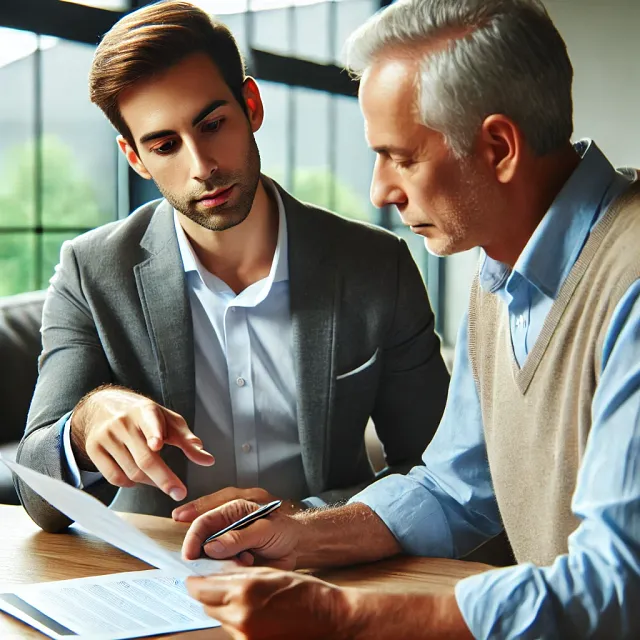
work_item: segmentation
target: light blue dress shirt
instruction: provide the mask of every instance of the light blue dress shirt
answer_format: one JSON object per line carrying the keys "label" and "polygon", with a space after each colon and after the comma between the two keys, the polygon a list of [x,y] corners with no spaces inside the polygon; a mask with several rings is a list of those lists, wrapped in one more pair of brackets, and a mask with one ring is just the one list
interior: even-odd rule
{"label": "light blue dress shirt", "polygon": [[[458,605],[475,638],[640,638],[640,617],[635,609],[640,599],[640,280],[629,288],[613,314],[604,342],[601,377],[592,405],[593,421],[571,506],[582,523],[569,539],[569,554],[558,557],[550,568],[526,564],[491,571],[459,581],[455,591]],[[383,520],[408,554],[438,557],[462,557],[502,530],[487,460],[480,403],[468,356],[467,316],[459,331],[454,368],[446,409],[435,438],[423,455],[424,467],[416,467],[406,476],[393,475],[375,483],[350,500],[369,505]],[[625,190],[636,172],[616,172],[594,143],[582,142],[576,146],[583,158],[525,247],[513,270],[485,256],[480,273],[480,286],[499,295],[508,306],[514,352],[521,366],[539,334],[547,313],[593,228],[614,198]]]}
{"label": "light blue dress shirt", "polygon": [[[189,294],[194,334],[195,377],[196,385],[194,433],[203,441],[204,448],[215,456],[217,462],[211,467],[203,467],[188,462],[187,483],[190,498],[208,494],[230,486],[243,488],[260,487],[279,497],[305,501],[307,506],[320,506],[325,503],[318,497],[309,497],[303,466],[297,423],[297,397],[289,298],[288,243],[286,215],[281,197],[271,181],[263,176],[264,183],[277,202],[279,219],[277,244],[269,275],[236,295],[223,281],[206,270],[195,255],[174,211],[174,224]],[[63,437],[67,461],[77,486],[87,486],[103,476],[95,473],[80,472],[72,454],[68,419]]]}

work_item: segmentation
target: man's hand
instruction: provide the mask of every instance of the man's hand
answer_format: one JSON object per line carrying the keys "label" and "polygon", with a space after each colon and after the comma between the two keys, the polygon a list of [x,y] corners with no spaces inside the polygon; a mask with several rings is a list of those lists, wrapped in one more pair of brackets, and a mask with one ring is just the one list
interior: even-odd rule
{"label": "man's hand", "polygon": [[384,640],[436,638],[446,638],[450,640],[472,640],[472,636],[460,612],[453,594],[405,593],[388,593],[337,587],[307,575],[262,568],[233,568],[224,573],[202,578],[187,578],[187,587],[190,594],[204,605],[205,612],[219,621],[235,640],[295,640],[304,639],[361,640]]}
{"label": "man's hand", "polygon": [[202,449],[202,442],[189,429],[185,421],[180,415],[165,408],[149,399],[124,388],[108,387],[94,392],[81,401],[72,414],[71,425],[71,444],[79,466],[83,470],[101,472],[107,481],[118,487],[131,487],[138,483],[150,484],[159,488],[178,502],[186,497],[186,487],[161,458],[158,452],[167,444],[180,448],[189,459],[198,465],[209,466],[215,462],[213,456]]}
{"label": "man's hand", "polygon": [[[339,507],[306,511],[290,516],[278,510],[244,528],[228,532],[205,546],[204,551],[208,556],[220,560],[235,558],[245,565],[257,564],[289,570],[294,569],[349,565],[380,560],[401,553],[400,545],[381,519],[366,505],[356,503]],[[258,509],[260,505],[242,500],[235,500],[202,515],[193,521],[183,542],[182,552],[185,559],[196,559],[201,556],[202,544],[206,538]]]}
{"label": "man's hand", "polygon": [[[180,522],[192,522],[201,515],[234,500],[239,499],[259,504],[266,504],[279,499],[261,488],[242,489],[234,487],[229,487],[208,495],[185,504],[175,509],[172,514],[173,519]],[[280,513],[291,515],[304,509],[303,504],[290,500],[285,500],[280,508]]]}
{"label": "man's hand", "polygon": [[360,637],[357,633],[352,589],[341,589],[310,576],[264,568],[239,568],[204,578],[187,578],[187,587],[190,594],[204,605],[205,612],[222,623],[226,631],[236,640],[250,640],[275,639],[281,640],[346,639],[354,640]]}
{"label": "man's hand", "polygon": [[[297,547],[304,525],[298,520],[275,511],[268,516],[257,521],[243,529],[228,532],[205,546],[204,550],[207,555],[216,559],[238,558],[243,564],[257,564],[291,570],[296,567]],[[193,522],[184,539],[182,550],[183,556],[187,559],[197,559],[201,554],[201,545],[207,537],[258,509],[260,505],[243,500],[235,500],[200,516]]]}

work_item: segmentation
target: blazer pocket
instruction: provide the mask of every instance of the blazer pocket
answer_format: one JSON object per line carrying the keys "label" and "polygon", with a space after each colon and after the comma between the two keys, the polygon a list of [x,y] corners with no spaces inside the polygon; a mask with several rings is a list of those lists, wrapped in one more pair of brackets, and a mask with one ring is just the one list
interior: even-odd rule
{"label": "blazer pocket", "polygon": [[361,373],[373,366],[377,360],[379,354],[380,348],[377,348],[373,355],[364,363],[356,368],[343,374],[338,375],[336,378],[337,381],[342,380]]}

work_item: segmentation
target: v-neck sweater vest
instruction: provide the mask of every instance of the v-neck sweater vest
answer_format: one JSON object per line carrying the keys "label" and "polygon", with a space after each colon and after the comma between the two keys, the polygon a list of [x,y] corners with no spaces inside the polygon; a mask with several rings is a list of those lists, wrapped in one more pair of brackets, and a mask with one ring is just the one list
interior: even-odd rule
{"label": "v-neck sweater vest", "polygon": [[480,399],[487,454],[494,489],[504,526],[518,561],[546,565],[568,551],[568,538],[579,524],[579,518],[571,512],[571,502],[592,423],[592,403],[601,373],[603,345],[611,317],[618,303],[630,286],[640,278],[640,185],[634,185],[615,201],[594,228],[554,302],[541,331],[523,366],[519,367],[513,353],[507,307],[497,295],[483,291],[476,276],[472,284],[469,318],[469,356]]}

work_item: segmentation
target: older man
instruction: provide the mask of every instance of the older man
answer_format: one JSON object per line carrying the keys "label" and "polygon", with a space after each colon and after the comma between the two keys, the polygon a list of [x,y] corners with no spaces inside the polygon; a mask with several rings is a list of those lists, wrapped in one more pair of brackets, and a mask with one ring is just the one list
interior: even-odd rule
{"label": "older man", "polygon": [[[592,141],[572,145],[572,69],[564,43],[542,5],[537,0],[404,0],[371,19],[349,40],[349,64],[362,78],[360,98],[370,144],[378,155],[372,190],[375,204],[396,204],[403,221],[424,238],[428,249],[441,256],[480,246],[484,253],[461,328],[448,405],[435,438],[422,457],[426,466],[376,482],[343,507],[292,517],[277,514],[205,546],[208,555],[287,569],[366,562],[401,553],[459,558],[505,529],[519,564],[462,580],[452,595],[381,594],[336,588],[306,576],[267,569],[246,568],[225,576],[192,580],[189,590],[239,638],[531,638],[640,637],[640,618],[633,609],[640,596],[640,420],[640,193],[634,172],[617,172]],[[186,557],[195,557],[205,536],[257,507],[240,500],[200,517],[192,526],[183,548]]]}

